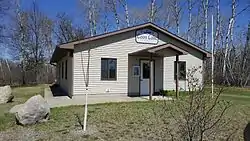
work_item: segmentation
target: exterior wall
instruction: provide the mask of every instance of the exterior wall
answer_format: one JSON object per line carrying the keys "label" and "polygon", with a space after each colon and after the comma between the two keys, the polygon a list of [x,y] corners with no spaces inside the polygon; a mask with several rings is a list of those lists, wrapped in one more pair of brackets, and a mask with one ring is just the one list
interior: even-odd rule
{"label": "exterior wall", "polygon": [[[203,76],[201,70],[202,72],[203,66],[203,54],[196,50],[188,46],[181,42],[180,42],[173,38],[168,36],[166,36],[165,41],[169,43],[173,44],[185,50],[190,54],[186,55],[180,55],[179,57],[179,61],[186,61],[186,71],[187,73],[189,68],[190,69],[194,67],[198,67],[201,66],[201,68],[200,72],[197,72],[194,77],[199,79],[202,85],[203,80]],[[174,66],[175,56],[170,56],[172,57],[164,57],[164,90],[175,90],[174,70]],[[188,85],[187,81],[181,81],[180,79],[179,84],[179,89],[182,90],[188,90]]]}
{"label": "exterior wall", "polygon": [[[128,68],[129,68],[128,73],[128,95],[131,96],[139,96],[140,94],[140,76],[133,76],[133,66],[140,66],[140,60],[149,60],[149,58],[145,57],[133,56],[129,56]],[[159,92],[159,90],[163,89],[163,57],[153,57],[155,69],[154,68],[155,79],[154,77],[155,82],[154,89],[155,92]]]}
{"label": "exterior wall", "polygon": [[[151,44],[140,44],[135,41],[135,31],[131,31],[126,33],[120,34],[89,42],[81,44],[75,46],[74,52],[73,63],[73,95],[82,95],[86,93],[93,94],[123,94],[127,95],[128,93],[136,95],[139,93],[139,78],[133,78],[131,74],[132,72],[132,64],[139,64],[139,57],[132,57],[128,54],[151,47],[160,45],[166,43],[171,43],[191,53],[190,55],[180,56],[180,61],[185,60],[188,69],[194,65],[202,66],[203,55],[196,50],[189,47],[183,43],[179,42],[174,39],[163,34],[159,31],[159,41],[157,45]],[[170,90],[175,89],[174,76],[174,63],[175,57],[164,57],[164,59],[159,60],[155,62],[155,74],[157,74],[155,80],[155,90],[164,89]],[[101,58],[117,58],[117,80],[113,81],[107,80],[108,81],[101,80]],[[184,82],[180,82],[180,87],[186,89],[187,87]],[[67,87],[68,83],[62,82],[63,86]],[[88,81],[88,88],[86,91],[86,84]],[[202,78],[200,73],[197,77]],[[87,75],[87,70],[89,70],[89,74]]]}
{"label": "exterior wall", "polygon": [[[90,49],[89,62],[89,82],[88,93],[93,94],[106,94],[110,93],[119,94],[125,94],[129,93],[128,86],[128,54],[144,49],[166,43],[161,40],[164,35],[159,32],[159,41],[157,45],[149,44],[140,44],[135,41],[135,31],[131,31],[126,33],[113,36],[98,40],[94,42],[91,42],[75,46],[74,55],[74,82],[73,91],[74,95],[78,95],[85,94],[86,92],[83,69],[86,74],[88,58],[88,49]],[[101,58],[117,58],[117,81],[105,81],[101,80]]]}
{"label": "exterior wall", "polygon": [[[73,80],[73,73],[72,75],[73,71],[72,69],[73,67],[73,58],[68,56],[64,57],[57,63],[60,65],[56,65],[61,67],[60,70],[60,75],[59,72],[59,67],[57,67],[58,73],[57,72],[58,76],[57,77],[58,83],[64,91],[68,93],[69,96],[72,96],[73,92],[73,82],[72,84]],[[65,70],[66,70],[65,66],[65,62],[67,59],[67,79],[65,79]],[[64,62],[64,78],[62,78],[62,73],[61,75],[62,71],[62,62]]]}
{"label": "exterior wall", "polygon": [[[175,56],[171,56],[173,57],[164,57],[164,90],[175,90],[176,86],[176,83],[174,79],[174,66]],[[203,60],[196,57],[190,54],[186,55],[180,55],[179,57],[179,61],[186,61],[186,74],[188,71],[188,69],[192,69],[194,67],[196,68],[200,66],[203,67]],[[181,80],[179,80],[179,89],[182,90],[188,90],[188,85],[187,81]],[[202,82],[202,73],[196,72],[198,73],[195,73],[194,77],[199,79],[200,82]]]}

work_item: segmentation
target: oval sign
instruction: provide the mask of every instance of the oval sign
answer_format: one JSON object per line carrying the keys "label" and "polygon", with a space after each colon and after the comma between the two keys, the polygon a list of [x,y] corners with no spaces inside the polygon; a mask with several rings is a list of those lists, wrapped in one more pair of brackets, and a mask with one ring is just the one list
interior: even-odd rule
{"label": "oval sign", "polygon": [[140,43],[153,44],[157,44],[158,42],[158,33],[152,30],[148,29],[140,29],[142,30],[137,30],[136,33],[136,42]]}

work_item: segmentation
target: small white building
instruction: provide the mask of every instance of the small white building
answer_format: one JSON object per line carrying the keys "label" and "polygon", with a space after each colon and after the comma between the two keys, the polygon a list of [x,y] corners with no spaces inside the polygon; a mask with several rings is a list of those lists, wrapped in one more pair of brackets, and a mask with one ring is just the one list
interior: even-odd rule
{"label": "small white building", "polygon": [[[211,56],[210,53],[189,42],[184,39],[173,34],[160,27],[151,23],[148,23],[119,30],[91,37],[59,45],[56,48],[50,61],[57,66],[57,83],[71,96],[83,95],[87,93],[96,95],[101,94],[106,94],[110,95],[117,94],[132,96],[139,96],[153,94],[163,90],[187,90],[186,74],[188,69],[194,67],[203,67],[203,63],[204,59]],[[202,84],[204,75],[200,72],[195,75],[199,79]],[[175,65],[177,61],[179,65]]]}

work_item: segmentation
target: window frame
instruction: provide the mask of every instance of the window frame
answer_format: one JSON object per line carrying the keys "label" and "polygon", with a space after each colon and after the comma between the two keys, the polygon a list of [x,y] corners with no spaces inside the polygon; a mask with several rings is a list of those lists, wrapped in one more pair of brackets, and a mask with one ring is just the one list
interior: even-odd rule
{"label": "window frame", "polygon": [[[178,61],[179,63],[179,80],[186,80],[186,70],[187,72],[186,67],[186,61]],[[176,70],[177,72],[176,67],[176,61],[174,61],[174,79],[175,81],[177,76],[176,75]],[[183,62],[185,65],[184,64],[185,71],[184,69],[184,74],[182,73],[180,69],[180,66]],[[181,75],[183,74],[183,76]]]}
{"label": "window frame", "polygon": [[[100,76],[102,81],[117,81],[117,58],[101,58],[101,76]],[[109,70],[110,66],[109,68],[109,61],[111,60],[115,61],[115,78],[110,78],[110,68]],[[105,75],[103,75],[102,62],[105,61],[106,61],[107,65],[106,63],[107,67],[108,70],[106,71],[107,75],[106,73],[107,78],[102,77]]]}
{"label": "window frame", "polygon": [[62,60],[61,64],[61,68],[62,66],[61,70],[62,72],[61,73],[61,77],[63,80],[64,76],[64,62]]}
{"label": "window frame", "polygon": [[[132,76],[135,77],[140,77],[141,73],[140,75],[140,66],[138,65],[134,65],[132,68]],[[138,74],[134,73],[138,71]]]}
{"label": "window frame", "polygon": [[57,77],[60,81],[61,77],[61,63],[58,63],[58,69],[59,73],[58,71],[58,77]]}
{"label": "window frame", "polygon": [[65,78],[67,81],[68,69],[68,60],[65,60]]}

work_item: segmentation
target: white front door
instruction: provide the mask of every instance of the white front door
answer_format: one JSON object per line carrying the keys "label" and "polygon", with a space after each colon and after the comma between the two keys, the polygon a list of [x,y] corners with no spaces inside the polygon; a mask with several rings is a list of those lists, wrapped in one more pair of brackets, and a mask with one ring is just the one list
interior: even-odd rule
{"label": "white front door", "polygon": [[149,88],[150,78],[149,80],[150,76],[150,61],[148,60],[141,60],[141,65],[140,63],[141,68],[140,71],[141,69],[140,84],[140,95],[143,96],[148,96],[149,94]]}

